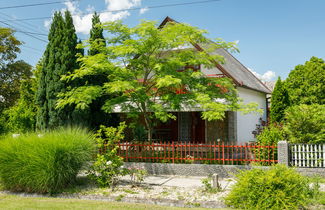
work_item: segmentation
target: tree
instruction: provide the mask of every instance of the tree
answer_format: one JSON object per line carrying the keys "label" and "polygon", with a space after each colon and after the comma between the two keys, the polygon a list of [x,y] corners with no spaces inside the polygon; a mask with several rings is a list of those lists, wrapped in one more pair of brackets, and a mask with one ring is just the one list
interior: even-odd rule
{"label": "tree", "polygon": [[90,31],[90,40],[89,38],[90,44],[90,48],[88,52],[89,55],[95,55],[101,52],[98,50],[98,46],[106,46],[105,37],[104,39],[103,32],[103,28],[101,27],[101,23],[99,15],[95,12],[92,18],[92,27]]}
{"label": "tree", "polygon": [[[93,101],[89,106],[89,117],[90,127],[98,129],[100,125],[113,126],[117,126],[117,119],[116,115],[114,115],[104,112],[101,108],[104,104],[106,100],[108,100],[111,96],[107,95],[105,96],[99,97]],[[100,53],[99,48],[106,46],[106,42],[103,33],[103,29],[100,20],[99,15],[95,12],[92,18],[92,27],[90,31],[90,35],[89,42],[90,46],[89,47],[88,55],[95,55]],[[102,74],[90,75],[83,78],[85,83],[83,84],[94,85],[102,85],[108,81],[108,77],[109,75],[105,72],[100,73]]]}
{"label": "tree", "polygon": [[14,31],[13,30],[8,28],[4,28],[0,27],[0,66],[1,70],[9,61],[9,63],[14,61],[16,59],[17,55],[20,51],[19,47],[22,43],[18,40],[16,38],[14,35]]}
{"label": "tree", "polygon": [[77,43],[77,38],[71,15],[69,11],[65,11],[64,18],[60,12],[55,12],[48,37],[49,41],[43,57],[43,67],[40,76],[37,94],[37,104],[40,106],[37,118],[37,127],[41,129],[50,129],[66,125],[71,125],[73,122],[73,117],[77,117],[79,114],[74,112],[74,108],[70,106],[60,109],[56,109],[55,107],[57,100],[58,94],[68,90],[69,86],[70,85],[61,80],[61,76],[70,72],[79,67],[76,55],[80,50],[76,49]]}
{"label": "tree", "polygon": [[284,129],[287,136],[288,136],[289,142],[294,143],[309,143],[320,144],[325,143],[325,105],[314,104],[312,105],[300,104],[302,105],[296,105],[291,107],[286,110]]}
{"label": "tree", "polygon": [[325,104],[325,64],[323,59],[315,57],[313,57],[303,65],[297,65],[294,70],[290,72],[288,77],[285,82],[290,98],[292,105],[307,104],[315,104],[313,103],[321,104]]}
{"label": "tree", "polygon": [[20,51],[19,47],[22,43],[14,37],[14,32],[12,29],[0,27],[0,91],[0,113],[5,109],[9,108],[9,107],[14,105],[16,101],[19,97],[19,92],[20,80],[24,78],[28,78],[32,75],[31,70],[31,66],[25,62],[20,60],[21,61],[15,61],[17,55]]}
{"label": "tree", "polygon": [[15,62],[13,61],[7,64],[0,69],[0,91],[1,89],[0,98],[0,113],[4,110],[14,105],[19,97],[19,91],[22,79],[29,79],[32,75],[31,66],[25,62],[21,60]]}
{"label": "tree", "polygon": [[272,93],[271,100],[271,105],[270,114],[271,122],[280,122],[284,119],[284,115],[285,109],[289,107],[290,106],[289,97],[287,90],[282,82],[280,77],[278,77],[278,79],[275,85],[274,89]]}
{"label": "tree", "polygon": [[7,117],[7,125],[9,130],[15,132],[22,132],[24,133],[30,131],[34,131],[36,124],[36,116],[37,108],[35,102],[35,93],[36,81],[36,78],[26,79],[21,82],[20,91],[20,97],[18,100],[16,105],[3,112]]}
{"label": "tree", "polygon": [[[105,101],[103,108],[107,113],[118,112],[126,112],[130,118],[136,119],[143,118],[148,134],[148,139],[151,139],[154,125],[157,120],[164,121],[177,118],[170,112],[192,107],[199,107],[203,110],[202,119],[214,120],[224,118],[226,110],[236,110],[242,108],[238,102],[237,93],[231,80],[227,78],[206,78],[201,71],[193,70],[193,66],[202,65],[208,68],[215,67],[215,62],[224,62],[223,57],[210,53],[219,48],[234,49],[234,43],[227,43],[219,39],[215,43],[204,37],[205,31],[185,24],[169,23],[164,28],[157,28],[154,22],[144,21],[133,29],[119,22],[111,22],[104,25],[105,30],[112,35],[107,41],[107,46],[98,46],[97,50],[101,53],[79,57],[81,68],[62,78],[68,81],[91,75],[96,75],[105,72],[108,76],[108,81],[101,85],[87,85],[76,88],[64,94],[58,102],[58,108],[73,104],[82,109],[88,108],[91,103],[98,98],[107,95],[114,95],[114,97]],[[206,47],[204,51],[196,50],[191,46],[196,43]],[[183,67],[189,67],[181,71],[179,70]],[[255,103],[252,110],[256,110]]]}

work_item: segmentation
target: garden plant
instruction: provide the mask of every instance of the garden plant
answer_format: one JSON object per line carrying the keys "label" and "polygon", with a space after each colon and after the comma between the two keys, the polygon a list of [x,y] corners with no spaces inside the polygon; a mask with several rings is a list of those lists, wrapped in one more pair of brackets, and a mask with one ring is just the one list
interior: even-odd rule
{"label": "garden plant", "polygon": [[84,129],[74,128],[68,128],[66,129],[60,129],[48,132],[41,135],[33,133],[22,135],[16,138],[4,136],[0,143],[0,180],[1,184],[5,189],[13,191],[18,191],[44,193],[56,193],[75,183],[77,175],[87,161],[91,160],[95,148],[92,139],[92,135]]}
{"label": "garden plant", "polygon": [[237,182],[233,187],[226,199],[226,204],[234,208],[247,209],[296,209],[305,207],[308,203],[309,199],[313,198],[318,192],[317,184],[314,188],[310,186],[309,179],[301,175],[293,169],[280,164],[279,165],[273,166],[268,170],[265,170],[257,168],[247,171],[240,172],[237,176]]}

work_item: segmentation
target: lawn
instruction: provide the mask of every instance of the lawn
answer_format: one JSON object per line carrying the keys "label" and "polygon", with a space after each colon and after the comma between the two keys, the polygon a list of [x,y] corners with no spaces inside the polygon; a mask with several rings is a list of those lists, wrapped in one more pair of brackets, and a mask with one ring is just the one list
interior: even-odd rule
{"label": "lawn", "polygon": [[[57,209],[111,209],[141,210],[143,209],[168,210],[172,210],[183,209],[185,208],[169,207],[155,205],[137,204],[130,203],[116,202],[112,202],[89,200],[70,199],[58,198],[51,198],[29,197],[23,197],[11,195],[0,194],[0,208],[3,209],[52,209],[50,210]],[[196,210],[202,209],[204,208],[190,208]]]}

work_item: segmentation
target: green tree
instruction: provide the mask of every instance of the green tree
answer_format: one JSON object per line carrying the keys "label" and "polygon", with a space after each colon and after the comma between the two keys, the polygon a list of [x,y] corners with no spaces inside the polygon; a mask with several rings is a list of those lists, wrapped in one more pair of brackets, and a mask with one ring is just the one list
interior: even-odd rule
{"label": "green tree", "polygon": [[[227,43],[219,39],[215,42],[212,42],[204,36],[205,31],[185,24],[169,23],[163,28],[157,28],[154,22],[144,21],[133,29],[119,22],[111,22],[104,25],[105,30],[112,35],[107,41],[107,46],[98,46],[99,54],[85,56],[78,59],[82,64],[81,68],[62,78],[69,81],[87,76],[100,74],[106,72],[109,80],[102,85],[94,85],[82,86],[65,93],[59,101],[58,107],[64,107],[71,104],[77,104],[77,108],[86,109],[92,101],[106,95],[114,95],[114,98],[106,100],[103,109],[107,112],[125,112],[133,119],[143,118],[148,134],[148,139],[152,138],[153,126],[158,119],[163,122],[176,118],[170,111],[182,110],[186,107],[199,107],[203,110],[202,118],[210,120],[223,119],[227,110],[237,110],[244,107],[239,105],[236,91],[230,79],[226,78],[209,78],[204,76],[202,72],[188,68],[180,72],[181,67],[200,65],[210,68],[215,66],[215,61],[220,62],[224,61],[223,57],[212,53],[219,48],[234,50],[234,43]],[[202,46],[205,46],[204,51],[196,50],[190,46],[194,43],[198,43]],[[256,104],[249,104],[246,108],[256,109]]]}
{"label": "green tree", "polygon": [[18,40],[16,38],[14,35],[14,31],[12,29],[0,27],[0,67],[1,69],[7,65],[5,64],[12,62],[16,59],[17,55],[20,51],[19,47],[22,43]]}
{"label": "green tree", "polygon": [[13,132],[22,132],[24,133],[30,131],[34,131],[36,124],[36,116],[37,108],[35,104],[36,78],[30,78],[32,79],[22,80],[20,88],[20,97],[16,105],[3,112],[7,118],[7,129]]}
{"label": "green tree", "polygon": [[284,130],[288,138],[289,142],[296,143],[325,143],[325,105],[314,104],[312,105],[300,104],[302,105],[296,105],[291,107],[286,110],[285,119]]}
{"label": "green tree", "polygon": [[313,103],[321,104],[325,104],[325,64],[323,59],[315,57],[313,57],[303,65],[297,65],[294,70],[291,71],[285,83],[289,94],[292,105],[307,104],[315,104]]}
{"label": "green tree", "polygon": [[104,39],[103,32],[103,28],[101,27],[101,23],[99,15],[95,12],[92,18],[92,27],[90,31],[90,36],[89,40],[90,44],[90,48],[88,52],[89,55],[95,55],[101,52],[98,50],[98,46],[106,46],[105,37]]}
{"label": "green tree", "polygon": [[31,66],[25,62],[21,60],[17,61],[13,61],[7,64],[0,69],[0,91],[1,89],[0,96],[0,113],[4,110],[14,105],[16,105],[15,104],[19,97],[19,90],[21,83],[22,79],[29,79],[32,75]]}
{"label": "green tree", "polygon": [[58,94],[68,90],[70,85],[61,80],[61,76],[69,72],[73,72],[78,66],[76,54],[81,52],[76,48],[77,44],[77,38],[71,15],[69,11],[65,11],[64,18],[60,12],[55,12],[52,22],[48,38],[49,42],[43,57],[43,67],[40,76],[37,94],[37,104],[40,106],[37,118],[37,127],[41,129],[51,128],[50,129],[66,125],[70,125],[74,122],[73,117],[77,119],[80,113],[74,111],[74,107],[68,106],[64,108],[58,109],[55,108]]}
{"label": "green tree", "polygon": [[[92,128],[98,129],[100,125],[113,126],[117,126],[117,119],[116,115],[107,113],[101,109],[107,99],[111,98],[111,96],[107,95],[105,96],[99,97],[92,101],[92,102],[89,106],[89,121]],[[89,47],[88,55],[95,55],[100,53],[99,49],[106,46],[106,42],[103,34],[103,30],[99,16],[96,12],[95,12],[92,18],[92,27],[90,31],[90,35],[89,42],[90,46]],[[107,72],[101,72],[101,74],[91,75],[84,77],[84,79],[88,85],[98,85],[102,86],[104,83],[108,81],[108,76]]]}
{"label": "green tree", "polygon": [[290,106],[289,97],[287,90],[285,87],[283,82],[282,82],[280,77],[278,77],[278,79],[275,85],[274,89],[272,93],[271,100],[271,105],[270,114],[271,122],[280,122],[284,119],[284,115],[285,109],[289,107]]}

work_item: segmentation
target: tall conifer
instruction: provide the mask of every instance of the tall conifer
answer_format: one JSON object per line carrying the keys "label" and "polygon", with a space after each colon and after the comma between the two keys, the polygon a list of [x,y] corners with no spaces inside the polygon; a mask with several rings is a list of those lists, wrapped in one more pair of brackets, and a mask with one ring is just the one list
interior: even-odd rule
{"label": "tall conifer", "polygon": [[58,94],[67,90],[68,86],[66,82],[60,80],[61,76],[70,72],[71,72],[78,67],[76,55],[77,51],[76,47],[77,43],[77,37],[70,12],[66,11],[63,18],[61,12],[55,12],[50,29],[48,37],[49,41],[44,56],[43,67],[40,73],[39,87],[37,93],[37,102],[40,108],[37,119],[37,126],[41,129],[50,129],[74,123],[72,117],[73,111],[73,107],[67,107],[63,109],[56,109],[56,105]]}
{"label": "tall conifer", "polygon": [[89,51],[88,52],[89,55],[95,55],[99,53],[100,52],[97,48],[101,46],[106,46],[105,39],[103,35],[103,30],[101,26],[100,28],[100,24],[101,24],[99,15],[95,12],[92,18],[92,27],[90,31],[90,41],[92,46],[91,46]]}
{"label": "tall conifer", "polygon": [[[109,96],[102,96],[92,101],[92,102],[89,106],[89,112],[91,116],[90,118],[91,127],[95,128],[101,125],[115,125],[115,122],[117,122],[116,116],[111,114],[105,113],[101,108],[104,104],[108,97]],[[92,27],[90,31],[90,48],[88,51],[88,56],[95,56],[101,52],[101,48],[103,48],[107,45],[103,34],[103,30],[100,24],[101,24],[99,15],[95,12],[92,18]],[[108,81],[108,75],[103,72],[94,75],[86,77],[86,81],[88,85],[97,85],[101,86]]]}
{"label": "tall conifer", "polygon": [[282,121],[284,117],[284,113],[285,109],[289,107],[290,103],[289,100],[289,96],[286,88],[284,82],[282,82],[280,77],[278,77],[278,79],[275,85],[274,89],[272,93],[271,101],[271,105],[270,114],[271,122],[280,122]]}

